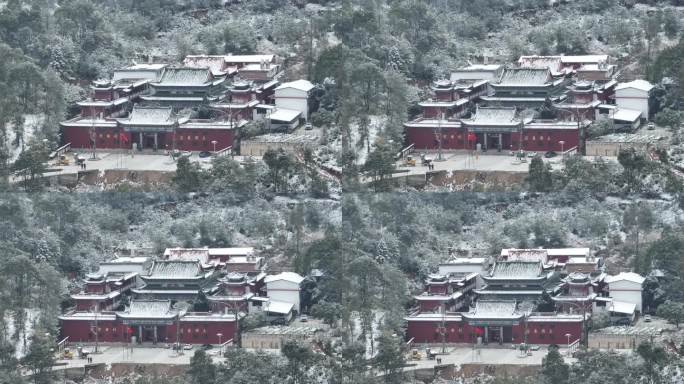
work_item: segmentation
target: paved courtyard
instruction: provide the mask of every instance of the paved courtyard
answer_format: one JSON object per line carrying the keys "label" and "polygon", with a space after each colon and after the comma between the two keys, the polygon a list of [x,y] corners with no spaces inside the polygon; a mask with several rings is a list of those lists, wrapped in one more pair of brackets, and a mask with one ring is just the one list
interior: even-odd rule
{"label": "paved courtyard", "polygon": [[[539,366],[548,352],[547,347],[541,346],[539,350],[531,351],[526,355],[517,349],[503,347],[499,348],[493,348],[489,347],[481,348],[476,348],[464,346],[460,347],[447,347],[447,353],[442,355],[440,346],[432,346],[431,351],[438,353],[436,357],[441,359],[441,364],[453,364],[457,366],[464,364],[477,364],[526,365]],[[425,348],[418,348],[423,358],[420,360],[410,360],[407,356],[407,364],[411,364],[404,370],[411,370],[427,368],[431,368],[437,365],[437,360],[430,360],[425,357]],[[567,356],[567,349],[561,347],[559,351],[563,356]],[[566,362],[570,363],[576,360],[571,357],[565,357]]]}
{"label": "paved courtyard", "polygon": [[[434,167],[432,171],[446,170],[447,171],[466,170],[491,171],[527,172],[531,158],[526,158],[523,162],[515,157],[504,153],[487,154],[462,151],[456,152],[442,153],[443,161],[438,161],[438,154],[433,152],[427,153],[427,156],[432,158]],[[412,156],[416,161],[416,166],[406,166],[403,158],[396,163],[397,169],[409,171],[399,173],[398,175],[405,175],[424,174],[429,171],[427,166],[421,166],[420,153],[416,152]],[[558,169],[562,166],[560,156],[549,159],[544,158],[543,160],[551,165],[553,169]]]}
{"label": "paved courtyard", "polygon": [[[193,350],[185,350],[180,354],[168,348],[148,347],[137,346],[132,348],[120,346],[101,345],[98,349],[99,353],[92,353],[88,356],[92,357],[92,364],[132,363],[147,364],[168,364],[187,365],[199,346],[194,346]],[[59,365],[54,368],[57,369],[82,367],[88,364],[86,359],[80,359],[75,356],[73,359],[61,359],[57,361]],[[216,362],[220,361],[218,348],[207,350],[207,354],[211,356]],[[92,352],[94,348],[92,345],[84,348]],[[76,348],[72,347],[71,349],[76,355]]]}

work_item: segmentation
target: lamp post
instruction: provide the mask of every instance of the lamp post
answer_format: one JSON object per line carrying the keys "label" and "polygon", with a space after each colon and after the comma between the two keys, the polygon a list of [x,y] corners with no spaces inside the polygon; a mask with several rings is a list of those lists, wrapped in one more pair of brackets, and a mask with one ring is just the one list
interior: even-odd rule
{"label": "lamp post", "polygon": [[561,145],[561,154],[564,158],[564,147],[565,141],[561,140],[560,142],[559,140],[559,144]]}
{"label": "lamp post", "polygon": [[219,332],[217,335],[219,339],[219,356],[222,356],[222,338],[223,334]]}
{"label": "lamp post", "polygon": [[211,142],[213,146],[213,150],[215,154],[216,152],[216,146],[217,142],[216,140],[212,140]]}
{"label": "lamp post", "polygon": [[571,334],[570,333],[566,333],[565,335],[567,339],[567,344],[568,354],[569,352],[570,344],[570,340]]}

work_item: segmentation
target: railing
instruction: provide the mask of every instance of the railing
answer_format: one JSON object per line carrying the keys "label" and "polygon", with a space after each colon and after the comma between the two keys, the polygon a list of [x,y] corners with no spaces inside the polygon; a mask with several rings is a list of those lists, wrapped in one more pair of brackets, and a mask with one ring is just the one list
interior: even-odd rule
{"label": "railing", "polygon": [[68,143],[58,148],[54,151],[50,153],[49,158],[50,159],[56,158],[67,152],[71,151],[71,143]]}
{"label": "railing", "polygon": [[396,156],[396,159],[400,159],[413,152],[415,147],[415,144],[413,143],[408,146],[400,151]]}
{"label": "railing", "polygon": [[562,152],[561,155],[564,156],[568,154],[573,154],[577,152],[578,148],[577,146],[576,146]]}
{"label": "railing", "polygon": [[61,356],[64,352],[65,348],[68,346],[69,335],[62,340],[57,343],[58,351],[59,355]]}
{"label": "railing", "polygon": [[215,152],[214,155],[216,157],[220,157],[228,155],[231,155],[232,151],[232,146],[229,146],[225,148]]}
{"label": "railing", "polygon": [[577,350],[580,345],[580,339],[575,340],[575,341],[568,345],[568,349],[567,354],[570,355]]}

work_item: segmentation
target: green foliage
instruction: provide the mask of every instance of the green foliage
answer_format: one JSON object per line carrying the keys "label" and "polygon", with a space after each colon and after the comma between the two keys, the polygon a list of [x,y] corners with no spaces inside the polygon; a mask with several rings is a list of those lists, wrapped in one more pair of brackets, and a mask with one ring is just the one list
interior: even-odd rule
{"label": "green foliage", "polygon": [[536,156],[530,161],[529,174],[527,181],[531,191],[540,192],[548,192],[552,190],[553,186],[553,179],[550,165],[544,162],[540,156]]}
{"label": "green foliage", "polygon": [[404,355],[401,348],[402,344],[401,339],[398,335],[387,332],[382,333],[378,340],[378,351],[375,360],[375,365],[384,375],[384,383],[393,383],[400,382],[402,375],[401,368],[405,365]]}
{"label": "green foliage", "polygon": [[549,351],[542,361],[542,372],[543,382],[549,384],[563,384],[568,383],[569,375],[569,366],[566,364],[557,347],[550,348]]}
{"label": "green foliage", "polygon": [[669,300],[659,306],[658,307],[656,312],[657,316],[661,317],[674,324],[678,327],[680,323],[684,322],[684,304],[677,302],[673,302]]}
{"label": "green foliage", "polygon": [[190,361],[190,366],[187,372],[189,379],[194,383],[214,383],[216,379],[216,368],[213,363],[211,357],[207,355],[203,349],[197,349]]}
{"label": "green foliage", "polygon": [[341,317],[342,309],[341,305],[338,303],[323,301],[311,307],[311,315],[317,318],[322,319],[324,323],[334,328]]}
{"label": "green foliage", "polygon": [[180,191],[186,192],[197,191],[201,190],[205,180],[205,175],[198,163],[191,162],[189,158],[185,156],[180,156],[177,161],[177,167],[175,176],[173,178],[173,182]]}
{"label": "green foliage", "polygon": [[264,162],[268,167],[271,180],[273,186],[274,192],[286,192],[288,188],[288,178],[295,170],[297,164],[292,154],[286,152],[281,148],[274,150],[269,148],[262,157]]}
{"label": "green foliage", "polygon": [[668,128],[674,131],[678,131],[680,127],[682,121],[682,117],[681,112],[669,108],[665,108],[665,109],[657,113],[655,117],[655,121],[657,125]]}
{"label": "green foliage", "polygon": [[52,376],[53,378],[52,367],[55,362],[55,357],[54,350],[56,345],[53,337],[43,331],[45,330],[37,329],[32,337],[28,352],[22,360],[23,364],[27,366],[33,375],[33,380],[35,384],[48,384],[52,383]]}

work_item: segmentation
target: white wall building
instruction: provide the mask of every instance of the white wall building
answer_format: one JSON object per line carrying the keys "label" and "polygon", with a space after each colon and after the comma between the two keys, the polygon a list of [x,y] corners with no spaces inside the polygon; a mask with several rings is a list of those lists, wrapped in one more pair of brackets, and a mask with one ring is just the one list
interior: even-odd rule
{"label": "white wall building", "polygon": [[300,296],[301,282],[305,279],[300,275],[293,272],[283,272],[279,274],[267,276],[264,280],[266,285],[267,295],[271,301],[287,303],[293,304],[295,309],[299,314],[300,310]]}
{"label": "white wall building", "polygon": [[615,89],[615,97],[616,105],[621,109],[627,109],[639,111],[641,112],[641,117],[645,119],[649,119],[649,97],[654,86],[646,80],[635,80],[630,82],[618,84]]}
{"label": "white wall building", "polygon": [[314,87],[312,83],[306,80],[296,80],[296,81],[284,83],[279,86],[275,89],[275,104],[277,108],[291,110],[295,110],[301,112],[301,117],[308,121],[309,115],[309,103],[311,91]]}
{"label": "white wall building", "polygon": [[636,273],[630,272],[623,272],[613,276],[608,276],[605,280],[608,285],[609,291],[609,296],[616,302],[631,303],[636,305],[636,310],[642,313],[642,288],[645,278]]}

